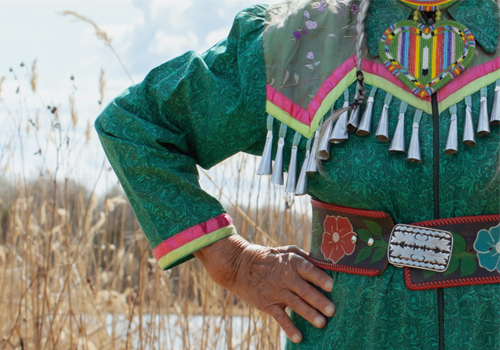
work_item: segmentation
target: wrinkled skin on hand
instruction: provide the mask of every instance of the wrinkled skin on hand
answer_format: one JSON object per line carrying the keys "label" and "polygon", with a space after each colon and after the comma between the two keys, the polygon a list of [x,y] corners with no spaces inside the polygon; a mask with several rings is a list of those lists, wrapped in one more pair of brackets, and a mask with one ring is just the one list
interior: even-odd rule
{"label": "wrinkled skin on hand", "polygon": [[330,293],[333,287],[333,279],[324,272],[306,260],[307,253],[295,246],[272,248],[251,244],[238,235],[233,235],[195,252],[195,256],[201,261],[210,276],[214,281],[254,307],[272,316],[293,342],[298,343],[302,342],[302,336],[285,311],[285,307],[289,307],[319,329],[326,325],[326,320],[324,316],[332,317],[335,313],[335,308],[332,302],[311,285],[315,285]]}

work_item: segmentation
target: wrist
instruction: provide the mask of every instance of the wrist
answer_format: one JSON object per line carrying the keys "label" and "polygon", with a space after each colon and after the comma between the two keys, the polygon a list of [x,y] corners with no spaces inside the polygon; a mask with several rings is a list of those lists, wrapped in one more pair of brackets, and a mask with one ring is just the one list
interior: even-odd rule
{"label": "wrist", "polygon": [[243,250],[247,246],[251,244],[240,236],[235,234],[219,240],[209,245],[194,252],[193,253],[194,256],[203,262],[204,260],[213,259],[224,255],[233,250]]}
{"label": "wrist", "polygon": [[236,276],[238,269],[240,254],[251,244],[239,235],[232,235],[222,239],[193,253],[195,256],[203,265],[212,279],[216,282],[224,287],[229,289],[231,282]]}

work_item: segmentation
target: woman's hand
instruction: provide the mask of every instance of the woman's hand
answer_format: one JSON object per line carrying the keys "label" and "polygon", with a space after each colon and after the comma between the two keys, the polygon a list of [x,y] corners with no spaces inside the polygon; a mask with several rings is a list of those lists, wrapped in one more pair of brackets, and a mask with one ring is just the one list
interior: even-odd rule
{"label": "woman's hand", "polygon": [[306,260],[307,253],[295,246],[272,248],[249,244],[246,240],[236,234],[193,253],[200,260],[213,280],[259,310],[266,312],[274,318],[292,341],[299,344],[302,340],[302,336],[285,311],[287,306],[319,329],[326,325],[325,315],[331,318],[335,313],[334,304],[310,284],[315,285],[330,293],[333,289],[333,279],[324,272]]}

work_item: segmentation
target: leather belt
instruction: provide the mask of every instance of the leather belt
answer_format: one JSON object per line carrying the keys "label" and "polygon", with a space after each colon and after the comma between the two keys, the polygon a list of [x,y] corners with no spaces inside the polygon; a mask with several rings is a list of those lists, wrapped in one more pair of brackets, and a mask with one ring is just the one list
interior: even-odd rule
{"label": "leather belt", "polygon": [[405,283],[410,290],[419,290],[479,284],[500,283],[500,214],[491,215],[460,217],[420,222],[407,225],[395,225],[391,216],[385,212],[356,209],[328,204],[312,199],[313,212],[310,260],[315,265],[324,269],[366,276],[374,276],[381,275],[390,263],[398,267],[404,267]]}

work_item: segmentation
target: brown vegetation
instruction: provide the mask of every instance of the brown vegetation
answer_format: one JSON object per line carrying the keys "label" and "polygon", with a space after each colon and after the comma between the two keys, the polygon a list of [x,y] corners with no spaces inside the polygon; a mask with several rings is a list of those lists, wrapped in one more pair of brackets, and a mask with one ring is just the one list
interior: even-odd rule
{"label": "brown vegetation", "polygon": [[[60,170],[68,160],[65,154],[84,154],[89,146],[90,138],[90,121],[85,121],[86,128],[80,128],[73,95],[66,115],[58,111],[63,109],[43,104],[36,87],[35,62],[31,71],[26,76],[26,85],[31,87],[30,95],[24,97],[35,101],[36,111],[19,111],[13,119],[18,134],[0,147],[0,182],[0,340],[0,350],[10,349],[279,349],[283,347],[283,336],[275,322],[269,316],[253,310],[213,283],[195,259],[168,272],[161,271],[123,193],[117,188],[98,196],[90,189],[93,184],[80,184],[61,174]],[[225,204],[240,234],[254,243],[266,245],[298,244],[306,248],[309,225],[304,199],[298,200],[270,187],[268,179],[251,178],[247,173],[255,173],[257,158],[241,155],[224,163],[202,177],[205,187]],[[27,165],[37,157],[44,159],[38,177],[30,180],[23,170],[15,174],[7,171],[12,159],[20,154]],[[14,149],[13,142],[23,145],[29,134],[39,152]],[[81,149],[74,150],[74,133],[78,133],[82,142],[76,143]],[[103,72],[99,84],[101,100],[104,94]],[[58,160],[53,167],[49,158],[53,155]]]}

